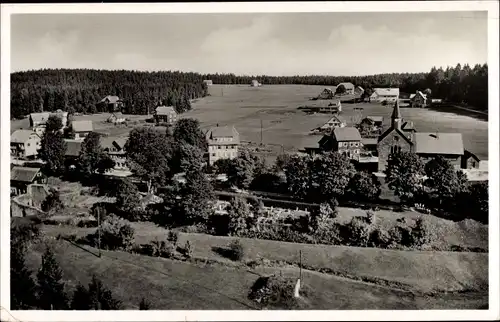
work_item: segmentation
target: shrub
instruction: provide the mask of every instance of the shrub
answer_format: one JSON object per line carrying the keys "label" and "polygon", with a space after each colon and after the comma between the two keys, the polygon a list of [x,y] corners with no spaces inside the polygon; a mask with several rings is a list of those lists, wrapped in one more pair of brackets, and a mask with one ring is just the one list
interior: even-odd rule
{"label": "shrub", "polygon": [[[278,276],[263,277],[263,276],[258,278],[252,287],[249,294],[249,299],[267,307],[268,306],[279,309],[295,309],[300,308],[301,305],[297,298],[294,297],[294,291],[296,279]],[[303,295],[307,295],[307,292]]]}
{"label": "shrub", "polygon": [[234,240],[229,246],[231,257],[232,260],[237,261],[241,260],[243,258],[244,254],[244,250],[243,246],[239,240]]}
{"label": "shrub", "polygon": [[[101,247],[105,249],[111,250],[120,249],[129,250],[133,246],[134,236],[134,229],[130,225],[128,221],[121,219],[116,216],[111,214],[104,220],[98,229],[101,231]],[[91,243],[95,246],[97,246],[97,239],[99,231],[98,231],[90,236]]]}
{"label": "shrub", "polygon": [[391,238],[388,232],[384,230],[374,229],[370,234],[369,241],[368,245],[371,247],[388,248],[390,244],[391,240]]}
{"label": "shrub", "polygon": [[397,248],[397,246],[410,247],[412,246],[412,229],[409,227],[405,225],[398,225],[389,230],[390,242],[388,246],[390,248]]}
{"label": "shrub", "polygon": [[347,227],[349,234],[348,244],[351,246],[359,246],[364,247],[368,246],[368,243],[370,235],[371,229],[370,225],[365,222],[363,218],[357,217],[353,217]]}
{"label": "shrub", "polygon": [[191,245],[189,241],[186,241],[186,243],[183,249],[183,251],[184,255],[188,258],[191,258],[192,256],[193,250]]}
{"label": "shrub", "polygon": [[159,241],[161,240],[156,239],[150,243],[152,256],[170,258],[174,257],[175,253],[175,246],[170,243],[163,240]]}
{"label": "shrub", "polygon": [[375,221],[376,220],[376,216],[374,212],[370,211],[367,211],[367,220],[368,224],[372,225]]}
{"label": "shrub", "polygon": [[179,233],[174,231],[169,231],[167,236],[167,240],[170,242],[174,245],[176,245],[179,237]]}
{"label": "shrub", "polygon": [[60,209],[64,208],[64,206],[60,198],[60,194],[59,191],[55,190],[51,190],[50,194],[48,195],[41,205],[41,209],[46,212],[51,211],[57,211]]}
{"label": "shrub", "polygon": [[434,227],[430,224],[428,220],[421,218],[417,218],[415,227],[411,231],[411,240],[412,246],[420,248],[424,246],[429,246],[435,242],[437,236],[434,230]]}

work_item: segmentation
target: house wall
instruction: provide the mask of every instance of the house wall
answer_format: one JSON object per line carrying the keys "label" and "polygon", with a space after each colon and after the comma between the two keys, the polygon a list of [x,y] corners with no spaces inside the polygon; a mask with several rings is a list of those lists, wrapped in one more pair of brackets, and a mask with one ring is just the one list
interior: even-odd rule
{"label": "house wall", "polygon": [[361,149],[361,145],[360,141],[342,141],[338,142],[334,140],[334,151],[338,151],[339,153],[347,156],[351,159],[357,160],[359,159],[360,149]]}
{"label": "house wall", "polygon": [[461,164],[461,168],[466,169],[477,169],[479,168],[479,164],[480,162],[470,155],[467,157],[462,157]]}
{"label": "house wall", "polygon": [[237,157],[238,155],[238,145],[232,144],[228,144],[226,145],[209,145],[208,150],[208,157],[209,165],[213,165],[217,160],[222,159],[233,159]]}
{"label": "house wall", "polygon": [[10,147],[11,145],[11,155],[18,158],[34,158],[38,155],[38,151],[41,147],[41,140],[39,136],[33,133],[26,142],[22,143],[15,143],[11,142]]}
{"label": "house wall", "polygon": [[172,124],[176,122],[177,118],[177,114],[175,113],[171,113],[167,115],[155,115],[156,121],[159,122],[165,122],[169,124]]}
{"label": "house wall", "polygon": [[79,139],[85,139],[85,137],[91,132],[75,132],[74,135],[74,139],[78,140]]}
{"label": "house wall", "polygon": [[426,99],[419,95],[417,95],[413,98],[412,103],[412,107],[425,107],[426,105]]}
{"label": "house wall", "polygon": [[391,152],[394,148],[393,147],[397,146],[402,151],[407,152],[411,152],[411,144],[406,141],[400,134],[395,131],[393,131],[390,133],[377,144],[377,154],[379,159],[378,166],[378,171],[381,172],[385,171]]}

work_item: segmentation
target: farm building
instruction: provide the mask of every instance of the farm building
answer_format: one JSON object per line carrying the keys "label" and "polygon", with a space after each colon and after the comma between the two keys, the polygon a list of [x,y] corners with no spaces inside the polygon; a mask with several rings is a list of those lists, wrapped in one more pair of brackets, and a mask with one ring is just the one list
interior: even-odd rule
{"label": "farm building", "polygon": [[320,132],[327,133],[331,132],[334,129],[338,127],[344,127],[346,126],[346,122],[338,116],[337,117],[336,115],[331,118],[325,123],[321,126],[315,129],[315,130]]}
{"label": "farm building", "polygon": [[344,87],[345,90],[346,91],[341,94],[345,94],[350,95],[354,94],[355,88],[355,87],[352,83],[348,82],[345,82],[338,84],[336,88],[336,90],[337,92],[339,87]]}
{"label": "farm building", "polygon": [[253,87],[260,87],[262,84],[256,80],[252,80],[251,85]]}
{"label": "farm building", "polygon": [[361,144],[361,136],[357,128],[351,127],[344,127],[342,128],[335,128],[331,135],[326,135],[321,139],[319,143],[321,150],[326,151],[335,151],[340,153],[354,160],[358,160],[359,159]]}
{"label": "farm building", "polygon": [[334,89],[329,88],[325,88],[319,95],[317,98],[318,99],[333,99],[335,95],[336,87],[332,88]]}
{"label": "farm building", "polygon": [[382,116],[368,116],[365,118],[372,121],[374,126],[378,127],[382,127],[383,125],[384,117]]}
{"label": "farm building", "polygon": [[305,109],[309,110],[310,112],[319,113],[336,114],[342,111],[342,106],[340,100],[326,100],[322,101],[315,101],[308,103],[305,105]]}
{"label": "farm building", "polygon": [[206,140],[208,144],[208,164],[213,165],[217,160],[222,159],[235,159],[238,155],[238,150],[240,142],[239,132],[236,130],[234,126],[227,126],[221,127],[217,126],[213,127],[206,132]]}
{"label": "farm building", "polygon": [[[415,130],[412,123],[408,122],[403,123],[398,101],[396,101],[391,118],[391,127],[378,138],[377,151],[379,159],[378,168],[379,172],[383,172],[386,168],[387,162],[393,153],[404,151],[415,153],[425,161],[427,161],[434,157],[439,155],[444,157],[457,167],[461,167],[461,162],[464,151],[462,133],[420,133]],[[402,127],[404,123],[407,127]]]}
{"label": "farm building", "polygon": [[418,91],[414,94],[411,94],[410,97],[410,107],[422,108],[427,106],[427,95],[421,92],[422,91]]}
{"label": "farm building", "polygon": [[465,150],[461,162],[461,168],[466,169],[478,169],[480,165],[480,159],[473,153],[467,150]]}
{"label": "farm building", "polygon": [[364,88],[363,88],[360,86],[356,86],[356,88],[354,90],[354,94],[357,94],[355,95],[361,97],[365,91]]}
{"label": "farm building", "polygon": [[157,123],[163,122],[168,124],[171,125],[175,123],[177,119],[177,114],[173,106],[158,106],[155,110],[155,112],[154,117]]}
{"label": "farm building", "polygon": [[371,154],[376,156],[377,154],[377,147],[378,139],[376,138],[362,138],[361,143],[362,146],[364,151],[367,152],[371,152]]}
{"label": "farm building", "polygon": [[11,134],[10,143],[11,156],[15,158],[26,159],[33,159],[37,157],[38,151],[41,147],[41,140],[40,136],[33,131],[21,129],[17,130]]}
{"label": "farm building", "polygon": [[112,95],[108,95],[98,102],[97,105],[99,111],[105,111],[110,112],[121,111],[123,107],[123,101],[117,96]]}
{"label": "farm building", "polygon": [[124,123],[126,120],[122,112],[113,112],[107,119],[106,121],[109,123],[118,124]]}
{"label": "farm building", "polygon": [[91,120],[80,120],[78,121],[73,121],[71,125],[73,134],[73,139],[78,140],[83,140],[89,133],[93,131],[93,124]]}
{"label": "farm building", "polygon": [[439,105],[443,103],[443,100],[441,99],[431,99],[431,105]]}
{"label": "farm building", "polygon": [[37,183],[42,184],[46,182],[46,178],[41,172],[40,168],[24,167],[19,166],[15,166],[11,168],[11,175],[10,184],[11,196],[16,196],[21,194],[25,194],[29,185]]}
{"label": "farm building", "polygon": [[211,80],[203,80],[203,83],[207,85],[208,86],[212,86],[213,85],[213,81]]}
{"label": "farm building", "polygon": [[394,102],[399,99],[399,88],[375,88],[372,94],[369,99],[370,102],[380,102],[378,103],[387,102]]}
{"label": "farm building", "polygon": [[45,128],[47,120],[51,116],[56,116],[60,118],[62,122],[63,129],[67,126],[68,122],[68,113],[59,109],[54,112],[31,113],[29,117],[30,127],[40,136],[45,132]]}

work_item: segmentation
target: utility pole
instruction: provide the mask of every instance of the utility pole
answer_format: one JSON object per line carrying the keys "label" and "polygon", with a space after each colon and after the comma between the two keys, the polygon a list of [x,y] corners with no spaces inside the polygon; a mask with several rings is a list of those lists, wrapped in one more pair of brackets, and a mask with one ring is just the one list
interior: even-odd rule
{"label": "utility pole", "polygon": [[98,207],[96,207],[98,224],[98,256],[100,259],[101,255],[101,227],[100,212],[100,208]]}
{"label": "utility pole", "polygon": [[260,144],[262,147],[263,143],[263,122],[261,118],[260,123],[261,123],[260,138]]}
{"label": "utility pole", "polygon": [[302,280],[302,252],[303,251],[299,250],[299,280]]}

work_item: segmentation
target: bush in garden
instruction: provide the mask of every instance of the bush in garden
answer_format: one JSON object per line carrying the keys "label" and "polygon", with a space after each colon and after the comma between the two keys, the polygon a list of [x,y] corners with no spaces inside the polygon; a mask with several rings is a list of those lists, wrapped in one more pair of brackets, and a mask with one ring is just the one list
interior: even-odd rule
{"label": "bush in garden", "polygon": [[186,241],[186,243],[183,250],[184,254],[187,258],[191,258],[192,256],[193,250],[192,246],[189,241]]}
{"label": "bush in garden", "polygon": [[412,245],[412,229],[409,227],[405,225],[399,225],[394,227],[389,230],[390,242],[388,246],[390,248],[396,248],[399,246],[407,247],[411,247]]}
{"label": "bush in garden", "polygon": [[391,238],[388,232],[384,230],[374,229],[370,234],[368,245],[371,247],[386,248],[390,245],[391,242]]}
{"label": "bush in garden", "polygon": [[437,236],[433,226],[431,225],[429,221],[423,218],[417,218],[415,227],[411,231],[412,246],[419,248],[424,246],[428,246],[435,242]]}
{"label": "bush in garden", "polygon": [[174,231],[169,231],[167,236],[167,240],[170,242],[174,245],[176,245],[179,237],[179,233]]}
{"label": "bush in garden", "polygon": [[367,214],[367,221],[369,225],[370,223],[370,225],[374,223],[376,218],[376,216],[374,212],[370,211],[368,211]]}
{"label": "bush in garden", "polygon": [[349,246],[359,246],[364,247],[368,246],[369,236],[370,238],[371,229],[370,224],[366,223],[364,219],[359,217],[353,217],[347,226],[347,228],[350,234],[348,241]]}
{"label": "bush in garden", "polygon": [[243,246],[239,240],[233,240],[229,246],[229,248],[232,261],[233,260],[238,261],[242,259],[244,255],[244,250]]}
{"label": "bush in garden", "polygon": [[175,255],[175,246],[168,242],[169,241],[155,239],[155,240],[150,243],[152,247],[152,256],[171,258]]}
{"label": "bush in garden", "polygon": [[[105,249],[111,250],[120,249],[129,250],[133,246],[134,238],[134,229],[130,225],[128,221],[121,219],[113,214],[110,214],[101,224],[98,228],[101,232],[101,247]],[[94,246],[97,246],[98,239],[98,235],[99,231],[95,232],[97,233],[92,234],[89,238]]]}
{"label": "bush in garden", "polygon": [[[248,298],[266,307],[271,307],[277,309],[298,309],[302,307],[301,302],[294,295],[294,290],[296,282],[295,278],[276,276],[261,276],[256,280],[249,293]],[[308,296],[309,290],[305,287],[301,287],[301,296]]]}

